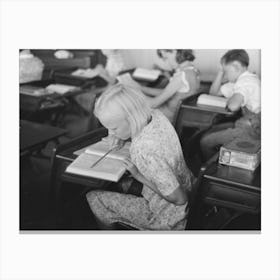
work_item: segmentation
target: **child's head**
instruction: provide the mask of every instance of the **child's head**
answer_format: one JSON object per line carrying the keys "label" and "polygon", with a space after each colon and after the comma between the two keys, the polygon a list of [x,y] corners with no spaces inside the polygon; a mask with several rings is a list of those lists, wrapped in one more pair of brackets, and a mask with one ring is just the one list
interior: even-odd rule
{"label": "child's head", "polygon": [[236,81],[241,74],[247,70],[249,63],[249,58],[248,54],[245,50],[241,49],[232,49],[234,50],[230,50],[226,53],[224,55],[221,59],[221,61],[224,66],[224,67],[225,74],[230,83],[231,82],[236,82]]}
{"label": "child's head", "polygon": [[192,50],[190,49],[158,49],[157,52],[158,56],[169,63],[170,66],[174,69],[178,67],[178,64],[180,64],[186,61],[192,61],[196,58],[195,57]]}
{"label": "child's head", "polygon": [[96,102],[95,106],[94,113],[101,123],[108,129],[110,134],[112,134],[121,139],[125,140],[131,137],[135,137],[142,129],[148,122],[151,116],[151,110],[146,101],[144,97],[143,93],[136,89],[119,83],[119,84],[114,85],[107,90],[100,96]]}

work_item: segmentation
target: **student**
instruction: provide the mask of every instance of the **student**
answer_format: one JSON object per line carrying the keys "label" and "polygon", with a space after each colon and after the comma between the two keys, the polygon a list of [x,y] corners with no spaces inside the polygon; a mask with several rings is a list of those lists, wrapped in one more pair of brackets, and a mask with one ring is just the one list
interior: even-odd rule
{"label": "student", "polygon": [[[210,89],[210,94],[214,95],[223,96],[228,99],[227,106],[229,110],[234,112],[242,109],[242,117],[233,123],[217,125],[203,136],[201,140],[201,148],[204,158],[207,159],[217,152],[217,147],[229,142],[238,137],[260,138],[260,123],[261,101],[261,87],[259,78],[255,74],[248,72],[249,61],[249,57],[246,51],[241,49],[234,49],[225,53],[221,60],[221,65],[216,77]],[[222,84],[224,79],[229,82]]]}
{"label": "student", "polygon": [[185,227],[187,216],[186,207],[188,203],[188,192],[192,186],[193,177],[185,163],[179,140],[173,127],[160,111],[156,110],[151,111],[142,93],[137,89],[119,83],[113,86],[103,93],[96,103],[94,113],[103,125],[117,138],[124,140],[131,138],[130,158],[125,161],[124,165],[134,178],[143,184],[142,197],[121,193],[98,190],[89,192],[86,196],[91,209],[98,221],[107,226],[117,222],[121,222],[143,230],[181,230]]}
{"label": "student", "polygon": [[[102,64],[98,64],[94,69],[98,72],[98,76],[102,78],[107,82],[109,86],[117,82],[116,78],[119,73],[126,68],[125,63],[120,49],[102,49],[101,51],[104,56],[106,56],[107,62],[106,60],[105,68]],[[83,94],[76,97],[77,102],[87,111],[92,110],[95,100],[95,95],[90,91],[87,93]],[[97,128],[99,124],[97,122],[93,115],[88,121],[88,128],[93,129]]]}
{"label": "student", "polygon": [[143,93],[147,95],[148,102],[151,108],[157,108],[162,111],[167,118],[174,124],[176,120],[175,121],[176,114],[178,107],[185,98],[194,94],[199,90],[200,84],[199,71],[194,67],[193,62],[195,58],[191,49],[166,49],[164,50],[158,50],[157,53],[164,61],[170,65],[170,69],[176,70],[175,71],[168,84],[164,89],[158,89],[146,87],[142,86],[141,89]]}
{"label": "student", "polygon": [[117,81],[116,78],[119,74],[121,71],[125,70],[125,64],[124,59],[122,55],[121,50],[117,49],[102,49],[101,52],[107,57],[107,61],[105,67],[103,65],[99,64],[96,68],[99,72],[100,77],[101,77],[107,81],[110,85],[115,83]]}

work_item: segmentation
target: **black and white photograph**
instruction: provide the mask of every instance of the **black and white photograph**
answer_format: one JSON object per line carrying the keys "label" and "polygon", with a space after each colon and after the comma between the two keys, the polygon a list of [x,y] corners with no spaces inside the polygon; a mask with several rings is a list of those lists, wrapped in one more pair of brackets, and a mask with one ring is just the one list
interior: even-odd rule
{"label": "black and white photograph", "polygon": [[165,231],[194,230],[261,230],[261,51],[257,49],[167,49],[24,49],[19,51],[20,138],[20,230],[140,230]]}
{"label": "black and white photograph", "polygon": [[252,280],[280,280],[280,90],[280,2],[276,0],[98,0],[0,0],[0,280]]}

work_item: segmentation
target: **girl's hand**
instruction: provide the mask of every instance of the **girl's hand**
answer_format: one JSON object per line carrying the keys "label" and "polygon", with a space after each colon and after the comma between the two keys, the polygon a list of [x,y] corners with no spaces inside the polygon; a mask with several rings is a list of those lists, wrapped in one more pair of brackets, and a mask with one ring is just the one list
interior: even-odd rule
{"label": "girl's hand", "polygon": [[104,71],[104,66],[100,64],[98,64],[97,66],[96,64],[95,70],[98,71]]}
{"label": "girl's hand", "polygon": [[97,73],[102,76],[106,75],[104,76],[106,76],[107,74],[106,70],[103,65],[99,64],[94,68]]}
{"label": "girl's hand", "polygon": [[133,164],[129,158],[126,158],[124,161],[124,165],[125,167],[131,174],[136,180],[139,175],[140,174],[138,168]]}

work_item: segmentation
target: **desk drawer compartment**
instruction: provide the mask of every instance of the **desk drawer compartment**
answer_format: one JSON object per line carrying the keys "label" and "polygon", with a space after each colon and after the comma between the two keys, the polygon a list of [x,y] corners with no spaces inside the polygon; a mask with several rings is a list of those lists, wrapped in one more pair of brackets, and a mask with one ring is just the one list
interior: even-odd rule
{"label": "desk drawer compartment", "polygon": [[183,123],[193,123],[191,122],[200,123],[212,123],[212,119],[214,118],[215,114],[211,113],[213,112],[208,112],[193,110],[189,108],[188,109],[184,108],[181,108],[179,118],[181,118]]}
{"label": "desk drawer compartment", "polygon": [[227,203],[230,207],[237,208],[246,208],[256,210],[260,208],[260,194],[246,191],[235,188],[231,186],[211,182],[207,182],[204,187],[204,191],[203,196],[206,201],[214,201],[219,202],[225,206]]}

